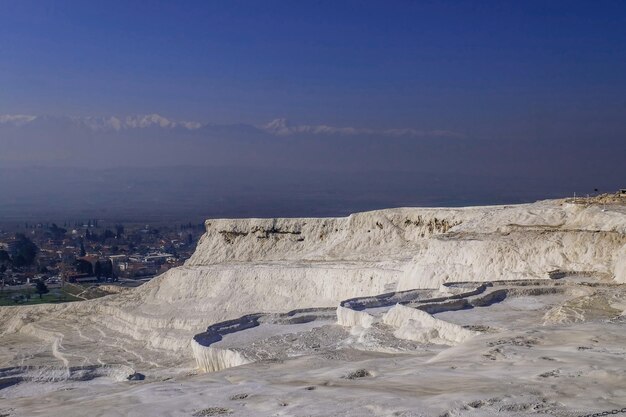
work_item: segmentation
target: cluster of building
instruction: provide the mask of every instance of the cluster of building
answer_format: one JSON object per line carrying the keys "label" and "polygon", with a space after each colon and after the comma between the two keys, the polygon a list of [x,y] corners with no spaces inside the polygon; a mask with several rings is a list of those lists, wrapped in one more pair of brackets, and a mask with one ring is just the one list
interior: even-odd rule
{"label": "cluster of building", "polygon": [[[134,279],[143,279],[152,277],[182,264],[193,252],[196,243],[203,231],[202,225],[161,226],[157,227],[129,225],[108,225],[91,222],[70,228],[65,223],[63,227],[46,223],[16,225],[12,227],[5,227],[0,230],[0,285],[21,285],[31,283],[37,278],[53,284],[63,282],[115,282],[121,278]],[[36,244],[36,255],[33,260],[18,260],[24,240]]]}

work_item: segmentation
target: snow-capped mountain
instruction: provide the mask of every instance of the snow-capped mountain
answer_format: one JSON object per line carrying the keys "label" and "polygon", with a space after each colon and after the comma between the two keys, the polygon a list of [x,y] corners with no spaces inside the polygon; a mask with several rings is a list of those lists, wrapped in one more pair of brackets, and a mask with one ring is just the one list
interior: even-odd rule
{"label": "snow-capped mountain", "polygon": [[458,133],[446,130],[420,130],[408,128],[375,129],[369,128],[345,126],[335,126],[324,124],[311,125],[307,124],[291,124],[286,118],[278,118],[259,126],[245,124],[221,125],[171,119],[158,114],[148,114],[121,116],[96,116],[76,117],[21,115],[0,115],[0,126],[21,127],[35,125],[43,127],[47,125],[64,126],[68,128],[86,128],[93,131],[121,131],[139,129],[164,129],[168,130],[177,129],[192,131],[201,129],[205,131],[244,130],[249,134],[251,130],[275,136],[359,136],[402,137],[436,137],[459,138],[464,136]]}
{"label": "snow-capped mountain", "polygon": [[132,115],[120,117],[116,116],[102,117],[97,116],[77,117],[40,116],[32,115],[0,115],[0,125],[14,126],[19,127],[33,124],[60,123],[74,127],[84,127],[95,131],[102,130],[109,130],[118,131],[128,129],[165,128],[169,129],[176,128],[181,128],[191,130],[200,128],[202,124],[197,122],[173,120],[162,116],[158,114],[146,114],[144,115]]}

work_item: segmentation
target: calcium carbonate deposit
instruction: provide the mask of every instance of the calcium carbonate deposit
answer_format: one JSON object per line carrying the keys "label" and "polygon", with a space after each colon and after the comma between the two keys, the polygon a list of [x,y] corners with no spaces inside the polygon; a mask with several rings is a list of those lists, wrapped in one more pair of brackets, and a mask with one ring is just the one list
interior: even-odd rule
{"label": "calcium carbonate deposit", "polygon": [[344,218],[206,220],[206,232],[184,267],[173,269],[138,288],[94,300],[66,304],[0,307],[0,416],[212,416],[462,416],[537,415],[574,416],[622,410],[626,404],[626,204],[584,204],[555,200],[523,205],[437,209],[401,208],[354,214]]}

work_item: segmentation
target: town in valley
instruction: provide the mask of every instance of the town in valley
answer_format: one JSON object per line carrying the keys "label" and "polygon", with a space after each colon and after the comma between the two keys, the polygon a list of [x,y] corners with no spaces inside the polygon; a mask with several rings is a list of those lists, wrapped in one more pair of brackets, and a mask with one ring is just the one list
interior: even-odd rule
{"label": "town in valley", "polygon": [[28,222],[0,225],[0,305],[28,304],[46,302],[64,302],[95,298],[117,292],[126,287],[135,287],[170,269],[181,265],[192,254],[198,239],[204,231],[204,225],[189,222],[178,224],[172,223],[155,225],[132,223],[121,223],[95,219],[58,222]]}

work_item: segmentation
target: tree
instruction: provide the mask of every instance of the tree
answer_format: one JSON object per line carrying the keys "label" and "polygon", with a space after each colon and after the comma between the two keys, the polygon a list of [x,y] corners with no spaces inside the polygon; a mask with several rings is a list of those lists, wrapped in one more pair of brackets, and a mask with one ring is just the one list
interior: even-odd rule
{"label": "tree", "polygon": [[114,276],[114,272],[112,260],[108,259],[104,261],[103,261],[101,265],[101,270],[102,276],[109,278],[115,277]]}
{"label": "tree", "polygon": [[102,241],[103,243],[106,239],[110,239],[115,237],[116,236],[111,230],[107,229],[103,232],[102,237]]}
{"label": "tree", "polygon": [[49,293],[49,290],[45,283],[41,280],[38,280],[36,283],[36,287],[35,289],[38,294],[39,294],[41,300],[43,294],[45,294]]}
{"label": "tree", "polygon": [[49,235],[54,239],[61,239],[66,234],[67,230],[63,228],[57,227],[56,223],[52,223],[52,224],[48,231]]}
{"label": "tree", "polygon": [[10,257],[7,251],[3,250],[0,250],[0,265],[5,265],[10,263],[11,262]]}
{"label": "tree", "polygon": [[89,261],[82,259],[77,259],[75,263],[75,265],[77,272],[86,274],[91,275],[93,274],[93,269],[92,265]]}
{"label": "tree", "polygon": [[16,234],[15,239],[17,243],[15,250],[15,254],[12,259],[14,266],[18,267],[30,265],[34,262],[37,253],[39,249],[29,238],[22,234]]}

